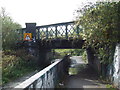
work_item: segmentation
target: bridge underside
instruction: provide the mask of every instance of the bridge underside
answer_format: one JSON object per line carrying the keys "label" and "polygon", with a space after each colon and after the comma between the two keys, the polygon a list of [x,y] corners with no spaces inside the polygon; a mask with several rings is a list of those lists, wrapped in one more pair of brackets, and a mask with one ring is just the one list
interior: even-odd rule
{"label": "bridge underside", "polygon": [[53,39],[51,40],[39,40],[38,43],[40,49],[44,48],[49,49],[81,49],[84,42],[84,40],[78,40],[80,39],[74,40],[60,39]]}
{"label": "bridge underside", "polygon": [[52,39],[50,40],[46,39],[48,40],[45,39],[43,40],[36,40],[36,42],[23,42],[19,43],[18,42],[19,46],[24,47],[33,47],[41,49],[81,49],[83,45],[84,41],[84,40],[77,39],[75,40],[76,39],[72,40],[74,39],[69,40],[65,39]]}
{"label": "bridge underside", "polygon": [[40,49],[44,48],[49,49],[73,49],[82,48],[82,46],[84,42],[83,40],[78,39],[74,40],[74,39],[69,40],[65,39],[54,39],[50,40],[38,40],[38,44]]}

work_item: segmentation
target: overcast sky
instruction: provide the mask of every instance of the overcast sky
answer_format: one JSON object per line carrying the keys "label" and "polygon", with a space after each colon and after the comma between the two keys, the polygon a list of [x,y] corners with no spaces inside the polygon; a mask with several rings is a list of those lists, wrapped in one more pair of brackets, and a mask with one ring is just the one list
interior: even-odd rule
{"label": "overcast sky", "polygon": [[11,16],[14,21],[17,22],[23,26],[21,27],[25,27],[25,23],[32,22],[36,22],[38,26],[41,25],[51,24],[55,23],[71,21],[75,19],[74,18],[75,16],[73,15],[75,11],[76,10],[87,2],[90,1],[90,2],[94,2],[97,0],[0,0],[0,2],[1,6],[0,7],[3,7],[5,8],[7,13],[8,13],[10,17]]}

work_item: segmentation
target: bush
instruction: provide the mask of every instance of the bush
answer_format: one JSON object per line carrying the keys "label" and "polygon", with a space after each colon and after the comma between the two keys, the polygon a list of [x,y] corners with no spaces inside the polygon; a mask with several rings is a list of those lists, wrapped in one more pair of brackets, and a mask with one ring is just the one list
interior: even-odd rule
{"label": "bush", "polygon": [[115,49],[115,45],[120,42],[120,29],[119,31],[120,12],[119,8],[120,6],[120,2],[100,2],[93,4],[89,4],[85,6],[81,9],[77,10],[80,15],[78,19],[77,20],[77,25],[82,27],[81,35],[85,41],[84,47],[89,48],[87,47],[91,47],[95,50],[96,54],[100,60],[101,63],[107,64],[112,63],[113,59],[114,49]]}
{"label": "bush", "polygon": [[2,58],[3,56],[2,65],[2,72],[3,70],[2,74],[3,78],[2,76],[3,85],[4,84],[13,80],[17,78],[22,76],[27,73],[35,70],[38,69],[37,64],[36,66],[35,60],[33,60],[34,57],[27,53],[26,52],[26,51],[21,49],[21,50],[14,51],[8,50],[5,52],[3,52]]}
{"label": "bush", "polygon": [[85,50],[82,55],[82,60],[84,60],[87,64],[87,54]]}
{"label": "bush", "polygon": [[21,28],[21,25],[13,21],[12,18],[7,15],[5,10],[6,9],[2,8],[1,7],[2,11],[0,15],[2,17],[0,17],[2,20],[2,46],[3,50],[10,49],[11,49],[11,50],[15,48],[15,45],[16,41],[20,40],[20,36],[18,30],[16,30]]}

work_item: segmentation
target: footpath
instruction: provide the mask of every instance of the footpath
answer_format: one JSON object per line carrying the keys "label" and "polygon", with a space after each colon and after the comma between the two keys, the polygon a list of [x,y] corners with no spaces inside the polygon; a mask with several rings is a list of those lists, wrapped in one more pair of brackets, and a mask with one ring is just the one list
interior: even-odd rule
{"label": "footpath", "polygon": [[75,56],[71,57],[71,65],[69,69],[69,75],[64,82],[64,84],[63,88],[79,88],[81,90],[81,89],[84,90],[98,90],[96,89],[101,90],[108,90],[108,88],[106,88],[106,85],[101,83],[98,79],[98,76],[95,71],[91,68],[83,61],[81,56]]}

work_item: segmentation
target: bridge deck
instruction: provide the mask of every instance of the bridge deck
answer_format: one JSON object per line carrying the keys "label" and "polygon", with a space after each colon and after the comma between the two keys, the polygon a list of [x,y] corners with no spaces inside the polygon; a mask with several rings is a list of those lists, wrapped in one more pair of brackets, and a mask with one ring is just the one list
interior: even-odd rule
{"label": "bridge deck", "polygon": [[30,42],[24,41],[17,43],[17,46],[26,47],[33,47],[41,49],[81,49],[84,42],[84,40],[78,39],[74,40],[74,39],[69,40],[65,39],[55,39],[47,40],[49,39],[45,39],[43,40],[36,40],[36,42]]}
{"label": "bridge deck", "polygon": [[82,46],[84,42],[84,40],[79,40],[81,39],[76,40],[72,40],[60,39],[53,39],[51,40],[41,40],[37,41],[40,43],[38,43],[41,49],[42,48],[46,48],[59,49],[69,49],[80,48],[78,49],[82,48]]}

